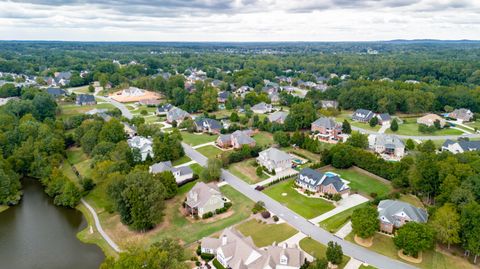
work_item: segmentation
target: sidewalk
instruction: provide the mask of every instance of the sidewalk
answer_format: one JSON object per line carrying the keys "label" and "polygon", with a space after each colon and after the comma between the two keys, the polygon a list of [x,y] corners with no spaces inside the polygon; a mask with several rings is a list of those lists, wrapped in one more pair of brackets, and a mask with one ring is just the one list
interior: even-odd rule
{"label": "sidewalk", "polygon": [[189,166],[189,165],[197,163],[197,162],[193,160],[191,161],[190,161],[186,163],[185,163],[175,166],[175,168],[187,166]]}
{"label": "sidewalk", "polygon": [[358,194],[353,194],[348,197],[341,200],[336,208],[323,214],[319,216],[309,220],[311,222],[318,226],[318,223],[330,217],[346,210],[350,208],[366,202],[368,201],[368,199]]}
{"label": "sidewalk", "polygon": [[336,236],[343,239],[349,234],[352,232],[352,224],[350,220],[348,223],[347,223],[335,233]]}

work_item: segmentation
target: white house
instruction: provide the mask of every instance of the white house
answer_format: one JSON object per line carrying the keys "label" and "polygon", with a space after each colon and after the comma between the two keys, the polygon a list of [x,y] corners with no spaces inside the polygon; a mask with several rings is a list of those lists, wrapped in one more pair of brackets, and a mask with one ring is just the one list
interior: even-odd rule
{"label": "white house", "polygon": [[143,137],[141,136],[136,136],[127,140],[128,145],[133,149],[138,149],[141,155],[141,161],[145,161],[148,155],[151,157],[154,157],[154,155],[152,147],[153,143],[152,139]]}
{"label": "white house", "polygon": [[259,153],[259,155],[257,158],[257,162],[262,166],[266,168],[270,171],[274,171],[277,173],[283,171],[292,167],[292,157],[287,153],[282,151],[275,148],[269,148]]}

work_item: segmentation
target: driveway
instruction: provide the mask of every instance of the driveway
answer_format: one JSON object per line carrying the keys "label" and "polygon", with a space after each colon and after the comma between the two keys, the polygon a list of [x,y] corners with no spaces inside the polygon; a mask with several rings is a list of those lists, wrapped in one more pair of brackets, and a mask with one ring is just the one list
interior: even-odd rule
{"label": "driveway", "polygon": [[268,184],[280,178],[291,176],[295,175],[299,173],[297,170],[290,168],[286,170],[281,172],[267,179],[253,185],[254,187],[259,186],[263,186]]}
{"label": "driveway", "polygon": [[[227,182],[235,189],[249,198],[253,201],[263,201],[266,207],[269,211],[283,219],[290,225],[311,238],[325,245],[330,241],[334,241],[341,245],[344,253],[360,261],[365,262],[379,268],[393,268],[397,269],[410,268],[415,268],[415,267],[371,251],[355,244],[341,239],[313,224],[263,193],[255,190],[249,185],[226,170],[222,169],[221,179]],[[182,143],[186,154],[193,160],[204,166],[207,162],[207,158],[186,144]]]}
{"label": "driveway", "polygon": [[368,201],[368,199],[358,194],[352,194],[347,197],[340,200],[337,207],[315,218],[309,220],[313,223],[316,225],[320,222],[328,218],[346,210],[366,202]]}

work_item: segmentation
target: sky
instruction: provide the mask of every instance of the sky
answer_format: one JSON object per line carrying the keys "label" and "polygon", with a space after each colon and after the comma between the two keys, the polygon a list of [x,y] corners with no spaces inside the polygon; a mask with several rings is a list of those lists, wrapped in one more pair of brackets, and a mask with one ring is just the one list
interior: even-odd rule
{"label": "sky", "polygon": [[0,40],[54,40],[77,41],[233,41],[238,42],[261,41],[368,41],[402,39],[437,39],[454,40],[463,39],[480,40],[480,0],[190,0],[24,0],[0,0]]}

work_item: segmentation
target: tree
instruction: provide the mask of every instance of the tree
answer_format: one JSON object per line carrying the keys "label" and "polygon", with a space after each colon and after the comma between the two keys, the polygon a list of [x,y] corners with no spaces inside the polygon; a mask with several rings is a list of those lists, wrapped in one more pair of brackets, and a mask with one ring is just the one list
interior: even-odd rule
{"label": "tree", "polygon": [[326,253],[326,257],[329,262],[333,264],[338,265],[342,262],[343,258],[343,254],[342,247],[338,244],[335,242],[331,241],[329,242],[328,243]]}
{"label": "tree", "polygon": [[10,166],[3,158],[0,153],[0,204],[7,205],[14,205],[18,203],[21,198],[21,189],[20,176],[13,171]]}
{"label": "tree", "polygon": [[310,128],[311,123],[316,119],[316,111],[312,102],[311,101],[307,101],[301,103],[293,104],[287,117],[285,121],[285,126],[288,130],[292,131],[301,129]]}
{"label": "tree", "polygon": [[356,235],[362,238],[368,238],[372,237],[379,228],[378,211],[372,207],[368,206],[363,208],[355,209],[352,214],[351,219],[352,224],[352,228]]}
{"label": "tree", "polygon": [[368,147],[368,137],[365,135],[357,131],[353,131],[355,132],[352,132],[349,138],[347,139],[346,144],[356,147],[364,149]]}
{"label": "tree", "polygon": [[396,118],[394,118],[391,123],[390,127],[391,131],[395,132],[398,131],[399,125],[398,127],[398,122]]}
{"label": "tree", "polygon": [[328,262],[327,260],[323,258],[324,259],[317,259],[313,262],[309,264],[307,268],[310,269],[327,269],[328,267]]}
{"label": "tree", "polygon": [[290,138],[286,132],[282,131],[278,131],[274,133],[273,137],[275,142],[281,146],[281,147],[285,147],[289,146],[290,142]]}
{"label": "tree", "polygon": [[477,258],[480,254],[480,206],[477,202],[473,202],[464,206],[462,210],[460,219],[462,235],[461,237],[464,248],[474,255],[474,262],[476,265]]}
{"label": "tree", "polygon": [[263,168],[260,166],[259,165],[256,169],[256,174],[259,178],[263,173]]}
{"label": "tree", "polygon": [[220,179],[221,171],[221,169],[223,165],[221,160],[215,158],[213,159],[208,159],[207,166],[206,168],[201,171],[200,177],[201,179],[207,182],[216,181]]}
{"label": "tree", "polygon": [[370,127],[376,127],[374,126],[378,125],[378,118],[374,116],[374,117],[371,118],[369,122]]}
{"label": "tree", "polygon": [[174,176],[171,171],[163,171],[165,172],[154,174],[153,177],[154,179],[160,181],[163,185],[165,187],[166,193],[165,199],[170,199],[172,198],[176,195],[178,190],[178,186]]}
{"label": "tree", "polygon": [[436,147],[433,141],[432,140],[428,140],[418,145],[417,148],[420,152],[429,153],[434,153],[436,148]]}
{"label": "tree", "polygon": [[212,87],[206,87],[203,92],[202,95],[202,109],[209,112],[212,111],[216,111],[218,106],[217,95],[217,90]]}
{"label": "tree", "polygon": [[240,120],[238,114],[236,112],[232,112],[230,116],[230,121],[233,122],[238,122]]}
{"label": "tree", "polygon": [[342,124],[342,132],[346,134],[350,134],[352,130],[351,131],[351,126],[349,122],[347,122],[349,121],[345,119]]}
{"label": "tree", "polygon": [[408,149],[406,150],[410,150],[410,151],[415,149],[415,144],[413,140],[409,138],[410,139],[407,139],[405,146]]}
{"label": "tree", "polygon": [[94,89],[93,85],[89,85],[88,87],[88,91],[91,93],[93,93],[95,91],[95,87]]}
{"label": "tree", "polygon": [[419,252],[431,249],[434,247],[434,231],[430,227],[425,224],[414,222],[408,222],[399,229],[396,234],[393,240],[396,247],[403,250],[404,254],[415,257],[418,257],[418,252]]}
{"label": "tree", "polygon": [[100,269],[156,269],[160,268],[177,269],[187,269],[188,267],[184,260],[185,260],[183,247],[176,241],[166,238],[168,239],[163,239],[159,242],[152,245],[149,249],[135,248],[129,250],[129,251],[120,253],[119,258],[117,259],[110,257],[108,258],[101,264]]}
{"label": "tree", "polygon": [[437,239],[443,243],[447,244],[449,250],[451,244],[460,242],[459,232],[460,230],[459,215],[456,211],[455,207],[451,204],[447,203],[438,209],[435,213],[432,220],[431,224],[433,228],[436,232]]}
{"label": "tree", "polygon": [[117,120],[113,118],[107,122],[104,123],[101,130],[99,134],[99,141],[103,141],[108,142],[117,143],[125,139],[125,137],[124,126]]}

